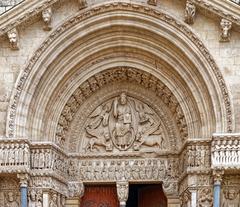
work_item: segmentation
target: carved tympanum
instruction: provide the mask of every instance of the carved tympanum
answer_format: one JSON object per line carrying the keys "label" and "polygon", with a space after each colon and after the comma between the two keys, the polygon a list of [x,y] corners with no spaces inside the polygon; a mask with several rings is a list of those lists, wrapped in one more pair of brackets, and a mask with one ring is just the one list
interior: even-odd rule
{"label": "carved tympanum", "polygon": [[85,146],[85,151],[90,152],[107,151],[111,151],[115,148],[121,151],[125,151],[131,148],[136,151],[141,149],[143,147],[154,147],[158,149],[163,149],[166,145],[160,120],[157,114],[146,104],[129,96],[125,93],[121,93],[119,96],[107,101],[95,109],[90,116],[87,122],[84,135],[87,139],[87,143]]}

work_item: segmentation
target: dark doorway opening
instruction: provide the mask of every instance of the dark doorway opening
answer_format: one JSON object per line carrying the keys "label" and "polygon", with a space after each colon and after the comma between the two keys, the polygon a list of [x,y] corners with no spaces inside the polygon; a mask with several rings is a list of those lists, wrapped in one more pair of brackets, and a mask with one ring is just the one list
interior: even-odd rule
{"label": "dark doorway opening", "polygon": [[167,207],[167,199],[163,191],[162,186],[161,184],[130,184],[129,189],[129,195],[126,207]]}

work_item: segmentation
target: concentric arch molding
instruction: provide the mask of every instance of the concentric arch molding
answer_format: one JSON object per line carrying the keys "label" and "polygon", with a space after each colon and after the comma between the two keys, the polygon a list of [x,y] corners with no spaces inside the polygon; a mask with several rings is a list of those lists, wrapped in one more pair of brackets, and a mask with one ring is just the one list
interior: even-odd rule
{"label": "concentric arch molding", "polygon": [[130,11],[139,13],[149,15],[158,19],[165,22],[175,28],[189,39],[198,48],[202,55],[208,63],[210,68],[214,73],[215,77],[218,82],[224,102],[224,108],[226,116],[227,128],[227,132],[232,132],[233,128],[232,127],[233,123],[232,112],[232,107],[230,102],[229,93],[226,85],[222,75],[212,56],[197,35],[193,33],[191,29],[186,25],[179,21],[175,19],[171,16],[161,11],[148,6],[139,5],[134,3],[117,2],[113,3],[106,3],[99,5],[94,6],[88,9],[80,11],[73,17],[68,20],[50,34],[50,36],[44,41],[33,55],[26,67],[23,69],[19,76],[13,92],[11,98],[8,111],[8,118],[6,128],[6,132],[8,137],[15,137],[15,128],[16,112],[21,94],[22,94],[24,86],[27,80],[32,69],[46,49],[50,47],[57,38],[67,31],[71,29],[74,25],[78,24],[82,21],[102,13],[114,11]]}

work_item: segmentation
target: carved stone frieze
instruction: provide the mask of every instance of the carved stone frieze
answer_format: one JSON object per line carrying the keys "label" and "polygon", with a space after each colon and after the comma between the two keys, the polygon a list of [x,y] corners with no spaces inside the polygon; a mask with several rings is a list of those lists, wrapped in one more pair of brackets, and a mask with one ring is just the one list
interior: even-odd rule
{"label": "carved stone frieze", "polygon": [[30,167],[30,152],[29,145],[23,141],[17,141],[8,140],[0,142],[0,172],[27,172]]}
{"label": "carved stone frieze", "polygon": [[[102,104],[98,107],[90,114],[87,123],[89,124],[85,128],[85,132],[83,136],[89,136],[90,139],[84,149],[89,152],[103,148],[107,151],[112,151],[114,147],[120,150],[127,150],[131,145],[136,151],[144,147],[155,147],[159,149],[166,148],[167,141],[163,135],[162,130],[161,123],[159,118],[150,106],[132,98],[127,98],[127,94],[123,93],[107,102]],[[63,146],[72,121],[75,116],[78,107],[94,92],[105,85],[113,82],[128,81],[134,81],[144,87],[153,92],[161,99],[163,103],[167,105],[176,121],[180,133],[183,140],[186,140],[188,134],[186,121],[182,110],[177,100],[168,88],[153,76],[142,71],[131,68],[120,67],[113,70],[108,70],[95,75],[95,76],[85,82],[74,92],[72,96],[66,104],[59,119],[56,135],[57,143],[61,146]],[[115,137],[120,135],[116,135],[116,126],[120,127],[119,116],[114,114],[118,112],[120,108],[126,109],[129,108],[130,112],[130,123],[121,125],[126,128],[128,125],[133,128],[132,138],[127,145],[123,144],[121,147]],[[122,95],[126,96],[127,104],[121,104],[120,101]],[[84,132],[77,132],[81,134]]]}
{"label": "carved stone frieze", "polygon": [[14,50],[18,50],[19,48],[19,36],[18,32],[16,28],[14,28],[10,30],[7,32],[7,35],[9,40],[10,46],[10,48]]}
{"label": "carved stone frieze", "polygon": [[30,183],[29,185],[30,189],[35,189],[36,191],[44,189],[53,190],[56,192],[60,193],[61,195],[68,196],[68,188],[67,183],[64,183],[60,181],[59,180],[54,178],[50,175],[46,176],[35,176],[33,174],[29,182]]}
{"label": "carved stone frieze", "polygon": [[[101,12],[105,12],[117,9],[130,10],[135,10],[136,5],[131,3],[120,3],[111,3],[107,6],[103,5],[91,7],[89,11],[84,12],[78,14],[67,22],[58,28],[52,33],[50,38],[46,40],[36,52],[33,56],[29,63],[22,73],[18,83],[16,86],[16,90],[13,92],[9,109],[8,115],[8,119],[7,132],[8,136],[13,137],[15,133],[15,126],[16,110],[18,107],[18,102],[22,92],[23,87],[25,83],[30,72],[41,55],[52,42],[63,33],[73,26],[77,24],[85,19],[100,13]],[[138,12],[145,13],[149,14],[177,28],[184,34],[189,37],[192,41],[199,49],[208,62],[216,77],[218,81],[221,88],[222,94],[224,101],[226,113],[227,121],[227,129],[230,133],[232,130],[232,113],[230,100],[228,92],[222,76],[217,66],[212,57],[207,50],[202,42],[185,26],[170,16],[165,14],[158,10],[155,10],[151,8],[146,8],[146,6],[138,5]],[[5,27],[3,31],[7,30]]]}
{"label": "carved stone frieze", "polygon": [[212,143],[211,151],[212,155],[211,160],[212,158],[212,167],[216,169],[239,169],[240,167],[240,136],[238,135],[224,135],[222,136],[214,136]]}
{"label": "carved stone frieze", "polygon": [[75,175],[72,177],[76,180],[81,180],[85,182],[108,181],[119,181],[123,180],[134,181],[146,180],[153,181],[165,180],[173,181],[178,178],[178,169],[177,160],[173,159],[166,160],[162,159],[140,159],[126,160],[120,159],[122,160],[115,160],[111,159],[109,160],[87,160],[79,161],[79,164],[75,163],[79,168],[75,171]]}
{"label": "carved stone frieze", "polygon": [[190,0],[187,0],[186,4],[185,13],[185,22],[189,24],[193,24],[194,23],[194,19],[196,14],[196,7],[194,3]]}
{"label": "carved stone frieze", "polygon": [[232,27],[232,22],[226,19],[222,19],[220,23],[221,28],[220,41],[221,42],[229,42],[230,40],[230,31]]}

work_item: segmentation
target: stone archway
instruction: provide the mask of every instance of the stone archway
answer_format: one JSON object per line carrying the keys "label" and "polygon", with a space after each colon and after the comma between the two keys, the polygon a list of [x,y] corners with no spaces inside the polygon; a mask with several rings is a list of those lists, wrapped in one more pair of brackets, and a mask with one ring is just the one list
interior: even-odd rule
{"label": "stone archway", "polygon": [[[141,181],[150,182],[163,181],[163,188],[167,195],[175,197],[189,198],[190,193],[188,187],[188,172],[199,172],[205,175],[210,173],[210,138],[213,132],[232,132],[232,113],[230,101],[224,80],[213,59],[197,36],[184,24],[176,20],[163,11],[132,3],[119,2],[115,3],[97,5],[82,11],[62,25],[50,35],[37,51],[27,66],[19,76],[17,84],[13,94],[8,112],[8,122],[6,128],[8,137],[17,138],[27,138],[31,143],[31,158],[38,161],[28,166],[34,173],[32,185],[41,188],[53,188],[63,197],[76,187],[78,182],[97,182]],[[121,94],[125,94],[127,101],[121,101]],[[52,165],[45,165],[46,159],[51,160]],[[57,198],[55,194],[48,193],[49,197]],[[40,181],[45,178],[45,182]]]}

